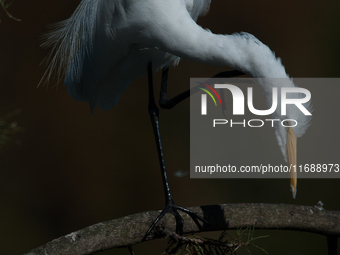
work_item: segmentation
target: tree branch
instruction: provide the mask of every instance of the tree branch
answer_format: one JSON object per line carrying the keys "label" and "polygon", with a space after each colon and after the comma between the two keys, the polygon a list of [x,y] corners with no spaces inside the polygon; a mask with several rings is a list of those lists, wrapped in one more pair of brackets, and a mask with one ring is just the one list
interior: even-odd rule
{"label": "tree branch", "polygon": [[[188,208],[191,210],[198,213],[211,223],[209,225],[203,224],[201,231],[188,214],[181,214],[185,221],[184,226],[184,233],[189,233],[224,230],[230,230],[239,228],[254,227],[257,229],[268,229],[295,230],[316,233],[332,237],[327,239],[334,241],[340,234],[340,211],[328,211],[316,206],[303,206],[280,204],[248,204],[227,204],[196,207]],[[96,224],[56,239],[27,253],[26,255],[51,255],[92,254],[96,252],[110,249],[126,247],[140,242],[147,230],[159,213],[159,211],[151,211],[136,214],[113,220]],[[175,218],[171,215],[166,215],[158,225],[163,228],[165,228],[175,231]],[[161,237],[154,234],[148,240],[159,238]]]}

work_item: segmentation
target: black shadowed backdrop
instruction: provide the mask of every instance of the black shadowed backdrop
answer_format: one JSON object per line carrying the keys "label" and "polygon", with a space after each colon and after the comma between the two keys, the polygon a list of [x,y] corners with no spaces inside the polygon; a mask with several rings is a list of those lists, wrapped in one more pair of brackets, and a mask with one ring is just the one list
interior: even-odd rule
{"label": "black shadowed backdrop", "polygon": [[[143,77],[136,79],[121,97],[119,103],[109,111],[97,109],[91,114],[88,103],[74,101],[68,94],[66,86],[52,82],[47,86],[36,88],[47,67],[40,64],[47,55],[49,51],[40,47],[42,35],[47,31],[47,25],[68,18],[80,2],[73,0],[27,1],[15,0],[8,10],[14,16],[23,20],[19,22],[10,19],[0,8],[0,118],[20,108],[20,113],[12,117],[24,131],[16,133],[0,150],[0,254],[22,254],[55,238],[96,223],[148,210],[162,209],[165,204],[157,154],[147,108],[147,78]],[[251,1],[213,1],[208,15],[199,19],[199,24],[215,33],[227,34],[244,31],[253,34],[272,49],[282,60],[288,74],[293,77],[340,77],[340,71],[338,43],[340,39],[338,31],[340,20],[339,14],[340,2],[335,0],[325,1]],[[160,110],[160,120],[166,164],[175,203],[186,207],[211,204],[255,202],[314,205],[321,200],[327,210],[340,210],[339,195],[340,179],[303,179],[298,181],[297,199],[292,199],[288,179],[253,180],[249,179],[234,180],[228,179],[191,179],[188,175],[180,178],[175,176],[176,171],[189,171],[189,100],[171,110]],[[271,235],[267,238],[257,243],[271,254],[326,254],[326,238],[319,235],[287,231],[257,231],[258,235]],[[181,60],[179,66],[170,68],[169,79],[169,95],[173,96],[189,88],[189,77],[209,77],[228,68],[210,66]],[[314,123],[305,136],[299,141],[298,153],[320,150],[339,151],[338,145],[331,144],[324,146],[318,123]],[[135,254],[160,254],[166,246],[166,241],[153,241],[134,246]],[[257,149],[274,157],[282,157],[273,133],[268,133]],[[228,143],[238,149],[233,155],[242,155],[242,148],[235,145],[240,137],[231,137]],[[119,249],[98,254],[128,254],[127,250]],[[157,98],[161,76],[159,72],[154,78]],[[322,109],[322,100],[313,99],[315,108]],[[255,254],[261,254],[260,250],[253,249]],[[333,129],[338,130],[339,122]],[[244,250],[239,254],[247,254]]]}

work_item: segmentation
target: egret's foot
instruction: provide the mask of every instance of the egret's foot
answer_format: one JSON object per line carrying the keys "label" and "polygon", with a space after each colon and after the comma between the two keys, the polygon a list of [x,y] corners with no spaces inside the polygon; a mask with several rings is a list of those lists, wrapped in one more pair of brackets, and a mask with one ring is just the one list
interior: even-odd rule
{"label": "egret's foot", "polygon": [[176,222],[176,233],[182,236],[183,232],[183,225],[184,221],[181,215],[179,214],[178,210],[186,213],[193,219],[197,226],[201,229],[202,227],[199,222],[198,220],[202,221],[204,223],[209,224],[209,222],[207,221],[202,217],[198,214],[186,208],[179,206],[178,206],[172,201],[165,207],[152,224],[146,233],[142,240],[143,241],[147,240],[146,239],[159,221],[159,220],[163,218],[166,213],[171,213],[175,216]]}

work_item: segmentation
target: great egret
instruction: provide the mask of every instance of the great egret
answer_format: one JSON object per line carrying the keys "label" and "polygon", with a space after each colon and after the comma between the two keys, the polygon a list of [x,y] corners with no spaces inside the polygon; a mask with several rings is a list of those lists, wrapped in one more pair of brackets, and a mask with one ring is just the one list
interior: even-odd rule
{"label": "great egret", "polygon": [[[48,81],[54,71],[60,76],[66,75],[64,83],[68,85],[68,91],[75,100],[89,101],[91,111],[98,107],[108,110],[118,102],[119,95],[123,93],[131,82],[137,77],[148,73],[150,98],[149,109],[155,134],[161,167],[166,201],[166,207],[150,228],[148,234],[157,222],[165,213],[170,212],[175,215],[177,224],[176,232],[181,232],[183,221],[177,210],[181,210],[200,220],[205,221],[200,216],[174,204],[170,191],[164,164],[163,154],[158,122],[158,109],[154,101],[152,79],[152,73],[163,68],[163,77],[162,100],[165,101],[167,68],[173,61],[176,65],[181,58],[212,65],[230,66],[255,78],[288,78],[280,59],[275,57],[272,51],[251,34],[245,33],[238,33],[230,35],[218,35],[204,29],[196,24],[198,17],[208,12],[210,5],[210,0],[83,0],[70,18],[57,24],[54,30],[48,34],[45,46],[52,46],[50,64],[44,78]],[[304,134],[309,124],[309,118],[295,109],[288,112],[286,118],[298,120],[299,125],[292,128],[285,128],[280,125],[275,126],[276,137],[284,157],[289,164],[296,165],[296,138]],[[272,84],[264,79],[259,84],[268,104]],[[296,174],[291,172],[291,185],[294,197],[296,193]],[[294,83],[290,79],[279,86],[295,87]],[[283,119],[279,112],[274,112],[275,118]],[[304,106],[310,110],[312,105],[309,103]]]}

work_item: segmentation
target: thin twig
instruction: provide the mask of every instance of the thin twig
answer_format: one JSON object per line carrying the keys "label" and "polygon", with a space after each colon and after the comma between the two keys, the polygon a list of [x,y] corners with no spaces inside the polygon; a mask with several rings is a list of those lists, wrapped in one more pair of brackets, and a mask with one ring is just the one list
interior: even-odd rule
{"label": "thin twig", "polygon": [[[0,3],[3,9],[9,18],[11,18],[17,21],[21,21],[21,19],[16,18],[10,14],[7,10],[7,8],[11,5],[13,1],[6,5],[4,4],[5,0],[0,0]],[[1,23],[1,19],[0,21]]]}

